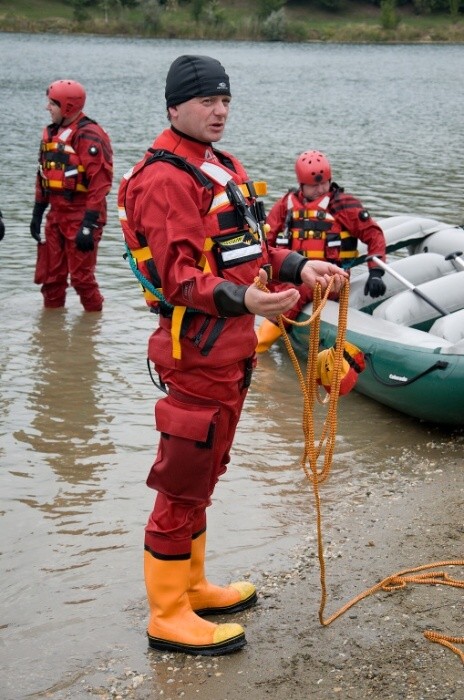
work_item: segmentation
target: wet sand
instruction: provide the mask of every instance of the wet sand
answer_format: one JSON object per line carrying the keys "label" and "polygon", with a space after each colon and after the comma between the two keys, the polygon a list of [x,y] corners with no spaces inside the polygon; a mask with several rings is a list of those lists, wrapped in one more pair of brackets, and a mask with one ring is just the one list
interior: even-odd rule
{"label": "wet sand", "polygon": [[[463,636],[463,589],[444,585],[411,584],[401,590],[376,593],[361,601],[327,627],[321,626],[318,618],[321,590],[314,521],[315,509],[308,492],[308,512],[302,517],[301,532],[289,552],[285,570],[248,572],[260,589],[258,606],[234,617],[245,626],[248,644],[242,651],[229,656],[210,658],[148,652],[145,641],[146,605],[144,600],[135,601],[128,611],[131,625],[124,640],[118,640],[113,657],[96,659],[94,669],[83,672],[65,689],[53,688],[43,697],[72,698],[86,697],[147,699],[200,698],[204,700],[231,700],[235,698],[294,700],[341,698],[348,700],[373,697],[379,700],[446,700],[464,697],[463,664],[457,655],[423,637],[424,630],[431,629],[455,636]],[[462,441],[444,456],[438,444],[431,443],[430,459],[418,466],[412,479],[399,479],[393,484],[379,480],[378,488],[365,490],[362,502],[341,501],[326,508],[321,490],[327,589],[326,619],[357,595],[397,571],[439,561],[463,559],[464,510]],[[464,580],[464,567],[441,567],[452,576]],[[134,651],[140,655],[134,666]],[[366,487],[360,479],[359,489]]]}

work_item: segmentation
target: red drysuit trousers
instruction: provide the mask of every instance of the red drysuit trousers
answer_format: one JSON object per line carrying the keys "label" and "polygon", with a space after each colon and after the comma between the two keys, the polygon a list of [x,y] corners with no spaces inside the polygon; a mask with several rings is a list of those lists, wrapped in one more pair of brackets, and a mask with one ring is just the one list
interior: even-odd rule
{"label": "red drysuit trousers", "polygon": [[230,460],[230,451],[246,395],[249,382],[249,369],[253,361],[245,360],[225,367],[198,368],[194,371],[184,371],[168,369],[155,366],[160,378],[169,388],[169,395],[155,404],[155,423],[160,436],[157,456],[147,479],[147,486],[157,490],[154,507],[145,529],[145,545],[157,556],[178,558],[190,554],[192,535],[206,527],[206,510],[220,475],[224,473]]}
{"label": "red drysuit trousers", "polygon": [[90,311],[101,311],[103,302],[103,297],[100,292],[95,275],[98,245],[103,229],[96,229],[93,234],[94,242],[94,250],[82,252],[77,249],[75,243],[75,238],[82,221],[83,213],[73,211],[69,213],[64,210],[56,210],[52,208],[48,213],[45,226],[45,244],[39,245],[35,279],[36,283],[42,284],[41,290],[46,308],[57,308],[65,305],[66,293],[69,276],[71,286],[75,289],[85,310]]}

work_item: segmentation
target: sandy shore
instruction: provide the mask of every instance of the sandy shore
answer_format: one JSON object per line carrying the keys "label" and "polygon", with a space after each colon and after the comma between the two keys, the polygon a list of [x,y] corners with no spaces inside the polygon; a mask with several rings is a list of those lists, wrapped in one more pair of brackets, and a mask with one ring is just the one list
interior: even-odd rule
{"label": "sandy shore", "polygon": [[[464,635],[462,589],[444,585],[409,585],[400,591],[375,593],[354,606],[326,628],[319,623],[318,612],[321,594],[320,571],[314,532],[301,538],[289,554],[289,567],[280,573],[250,572],[260,591],[258,606],[235,617],[246,628],[248,644],[242,651],[230,656],[211,658],[161,654],[145,650],[136,669],[120,650],[113,659],[101,660],[94,674],[81,679],[63,692],[51,692],[47,697],[85,697],[149,699],[200,698],[204,700],[260,699],[304,700],[308,698],[356,700],[373,697],[379,700],[450,700],[464,697],[463,665],[457,654],[427,640],[422,634],[427,628],[456,636]],[[405,483],[381,483],[375,493],[367,491],[361,505],[344,502],[325,510],[322,503],[327,589],[326,619],[360,593],[397,571],[440,561],[463,559],[464,521],[463,452],[418,467],[416,480]],[[130,609],[133,623],[127,642],[135,632],[141,647],[146,615],[145,600]],[[464,579],[464,567],[442,567],[451,575]]]}

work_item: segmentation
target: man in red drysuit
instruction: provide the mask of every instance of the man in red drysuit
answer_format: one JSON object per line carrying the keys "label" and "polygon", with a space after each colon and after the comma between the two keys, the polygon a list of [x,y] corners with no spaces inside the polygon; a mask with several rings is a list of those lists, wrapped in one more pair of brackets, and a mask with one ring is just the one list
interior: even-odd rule
{"label": "man in red drysuit", "polygon": [[206,514],[218,477],[226,471],[233,439],[255,363],[254,314],[273,317],[290,309],[300,296],[295,288],[273,295],[260,288],[268,277],[314,286],[318,281],[324,290],[332,276],[337,290],[345,283],[346,273],[330,263],[309,261],[290,251],[268,250],[263,227],[264,213],[256,194],[262,183],[252,183],[237,158],[212,147],[223,135],[231,98],[229,78],[220,62],[207,56],[182,55],[174,61],[168,71],[165,94],[170,126],[158,136],[142,160],[126,174],[120,184],[118,200],[120,218],[131,261],[145,289],[148,303],[159,315],[159,326],[149,339],[148,355],[168,393],[155,404],[155,422],[160,435],[158,452],[146,483],[158,492],[145,531],[145,580],[150,610],[148,641],[153,649],[205,655],[225,654],[241,648],[245,643],[244,629],[238,624],[215,624],[202,616],[238,612],[256,603],[256,588],[245,580],[223,587],[210,583],[205,576]]}
{"label": "man in red drysuit", "polygon": [[[305,151],[296,159],[295,170],[299,187],[290,190],[274,204],[267,217],[269,244],[280,248],[296,251],[308,259],[329,261],[347,270],[357,257],[357,245],[359,239],[367,245],[368,253],[385,260],[385,239],[382,230],[359,200],[347,193],[332,180],[331,166],[326,156],[318,151]],[[382,278],[384,271],[369,261],[369,274],[364,293],[376,298],[385,294],[386,286]],[[258,352],[265,352],[281,334],[280,328],[266,318],[258,329]],[[296,305],[285,315],[294,321],[306,303],[312,300],[312,289],[302,287],[300,297]],[[270,287],[275,291],[281,291],[287,287],[277,282]],[[331,299],[338,296],[331,294]]]}
{"label": "man in red drysuit", "polygon": [[[111,189],[113,173],[112,148],[108,134],[94,121],[88,118],[83,112],[86,96],[85,90],[80,83],[70,80],[59,80],[52,83],[47,90],[47,108],[53,122],[44,129],[39,152],[39,166],[36,179],[35,200],[30,227],[31,236],[38,242],[37,262],[34,281],[41,286],[45,308],[64,307],[68,283],[68,277],[86,311],[101,311],[103,300],[95,276],[98,246],[106,220],[106,197]],[[49,204],[45,228],[45,242],[41,238],[41,226],[43,214]]]}

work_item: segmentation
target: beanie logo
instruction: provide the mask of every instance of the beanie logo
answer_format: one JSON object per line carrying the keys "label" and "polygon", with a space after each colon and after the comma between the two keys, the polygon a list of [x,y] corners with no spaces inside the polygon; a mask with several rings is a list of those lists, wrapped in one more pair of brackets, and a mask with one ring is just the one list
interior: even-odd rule
{"label": "beanie logo", "polygon": [[228,89],[228,87],[226,83],[222,81],[223,82],[218,83],[216,90],[221,90]]}

